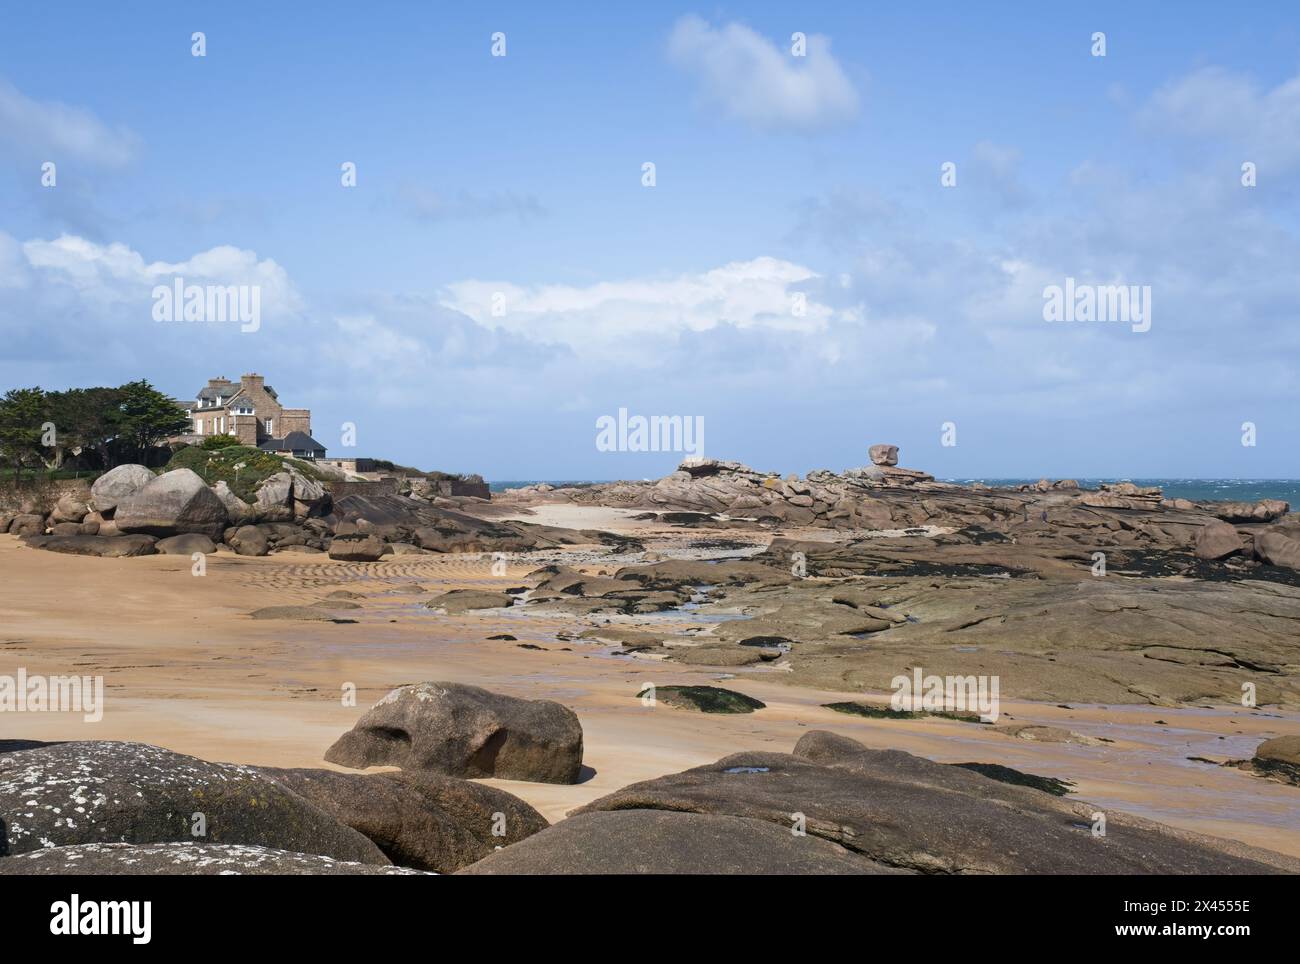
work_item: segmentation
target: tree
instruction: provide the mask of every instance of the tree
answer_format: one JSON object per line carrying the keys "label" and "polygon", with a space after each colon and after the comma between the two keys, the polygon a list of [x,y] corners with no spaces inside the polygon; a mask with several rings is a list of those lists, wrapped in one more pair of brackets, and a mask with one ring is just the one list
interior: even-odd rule
{"label": "tree", "polygon": [[23,389],[12,389],[0,399],[0,453],[14,469],[14,479],[18,480],[21,468],[43,464],[50,451],[44,444],[46,434],[44,426],[49,419],[47,395],[38,387]]}
{"label": "tree", "polygon": [[167,438],[185,432],[190,426],[189,418],[176,402],[156,390],[145,379],[128,383],[120,387],[118,431],[117,437],[124,447],[143,460],[151,449]]}
{"label": "tree", "polygon": [[56,392],[48,394],[50,417],[57,427],[60,452],[93,451],[98,455],[103,466],[108,467],[111,461],[109,445],[119,434],[122,420],[122,390],[117,388],[97,387]]}

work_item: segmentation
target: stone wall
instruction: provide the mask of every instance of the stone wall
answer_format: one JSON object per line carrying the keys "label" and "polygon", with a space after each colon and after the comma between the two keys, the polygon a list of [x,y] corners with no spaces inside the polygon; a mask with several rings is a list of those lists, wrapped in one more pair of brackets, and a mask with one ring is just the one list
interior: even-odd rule
{"label": "stone wall", "polygon": [[487,482],[479,483],[454,480],[444,480],[431,483],[438,495],[447,496],[464,496],[490,499],[490,490]]}

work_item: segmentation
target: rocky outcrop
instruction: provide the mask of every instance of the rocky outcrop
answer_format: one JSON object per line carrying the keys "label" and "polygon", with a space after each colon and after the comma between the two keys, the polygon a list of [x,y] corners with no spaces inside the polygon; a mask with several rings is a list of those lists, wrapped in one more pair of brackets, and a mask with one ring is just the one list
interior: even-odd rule
{"label": "rocky outcrop", "polygon": [[427,772],[470,778],[488,777],[565,784],[576,783],[581,769],[583,743],[582,728],[575,714],[562,704],[547,700],[526,700],[495,693],[475,686],[448,682],[428,682],[399,687],[377,703],[325,753],[327,762],[357,768],[388,764],[411,772]]}
{"label": "rocky outcrop", "polygon": [[1158,511],[1163,508],[1162,490],[1158,487],[1140,487],[1130,482],[1123,482],[1115,484],[1101,484],[1096,492],[1086,492],[1080,499],[1080,504],[1091,507],[1128,510]]}
{"label": "rocky outcrop", "polygon": [[1214,515],[1218,519],[1233,523],[1272,522],[1288,514],[1290,510],[1290,504],[1281,500],[1265,499],[1254,503],[1232,502],[1201,502],[1200,507]]}
{"label": "rocky outcrop", "polygon": [[145,744],[110,741],[76,741],[0,755],[0,846],[5,854],[20,854],[44,848],[110,842],[141,844],[177,842],[254,845],[383,865],[389,861],[373,843],[250,767],[208,762]]}
{"label": "rocky outcrop", "polygon": [[220,538],[228,522],[225,506],[198,474],[188,469],[176,469],[157,477],[134,494],[118,501],[113,519],[119,530],[125,533],[142,533],[163,537],[187,533],[199,533],[214,539]]}
{"label": "rocky outcrop", "polygon": [[1117,813],[1108,813],[1105,837],[1091,834],[1093,807],[1036,790],[990,779],[969,769],[940,764],[896,750],[874,750],[825,731],[812,731],[801,738],[793,753],[749,752],[730,755],[714,763],[626,787],[583,807],[574,813],[646,811],[724,815],[770,823],[788,835],[799,816],[808,835],[826,840],[877,864],[922,873],[994,874],[1057,873],[1156,874],[1280,872],[1273,860],[1286,860],[1233,843],[1187,834]]}
{"label": "rocky outcrop", "polygon": [[95,509],[107,518],[111,518],[119,502],[140,492],[156,478],[155,474],[145,466],[136,464],[127,464],[115,467],[98,478],[91,487],[91,500]]}

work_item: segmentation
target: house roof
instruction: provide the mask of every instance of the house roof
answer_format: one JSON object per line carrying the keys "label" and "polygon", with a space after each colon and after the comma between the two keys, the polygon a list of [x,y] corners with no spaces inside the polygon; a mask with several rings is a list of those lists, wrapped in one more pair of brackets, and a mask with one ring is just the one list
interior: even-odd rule
{"label": "house roof", "polygon": [[[228,405],[233,400],[242,396],[246,398],[243,389],[238,386],[234,386],[233,391],[226,391],[206,387],[200,391],[196,397],[196,401],[201,401],[208,399],[225,400],[224,404]],[[221,404],[213,407],[220,408]]]}
{"label": "house roof", "polygon": [[315,451],[322,453],[326,451],[325,447],[305,432],[299,431],[293,431],[283,438],[266,440],[259,445],[260,450],[274,452]]}

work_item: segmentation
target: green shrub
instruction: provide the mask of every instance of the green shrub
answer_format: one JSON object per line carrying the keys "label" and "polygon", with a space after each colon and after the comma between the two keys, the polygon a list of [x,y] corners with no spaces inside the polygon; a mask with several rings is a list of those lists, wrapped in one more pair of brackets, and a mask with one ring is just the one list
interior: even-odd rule
{"label": "green shrub", "polygon": [[227,435],[212,435],[205,438],[199,447],[207,451],[214,451],[236,446],[243,444],[235,436]]}
{"label": "green shrub", "polygon": [[278,456],[254,447],[237,444],[207,450],[201,445],[186,446],[175,453],[163,471],[186,467],[200,475],[209,485],[223,480],[237,496],[247,502],[255,501],[257,488],[265,479],[291,466],[303,475],[317,481],[326,481],[329,477],[307,462]]}

